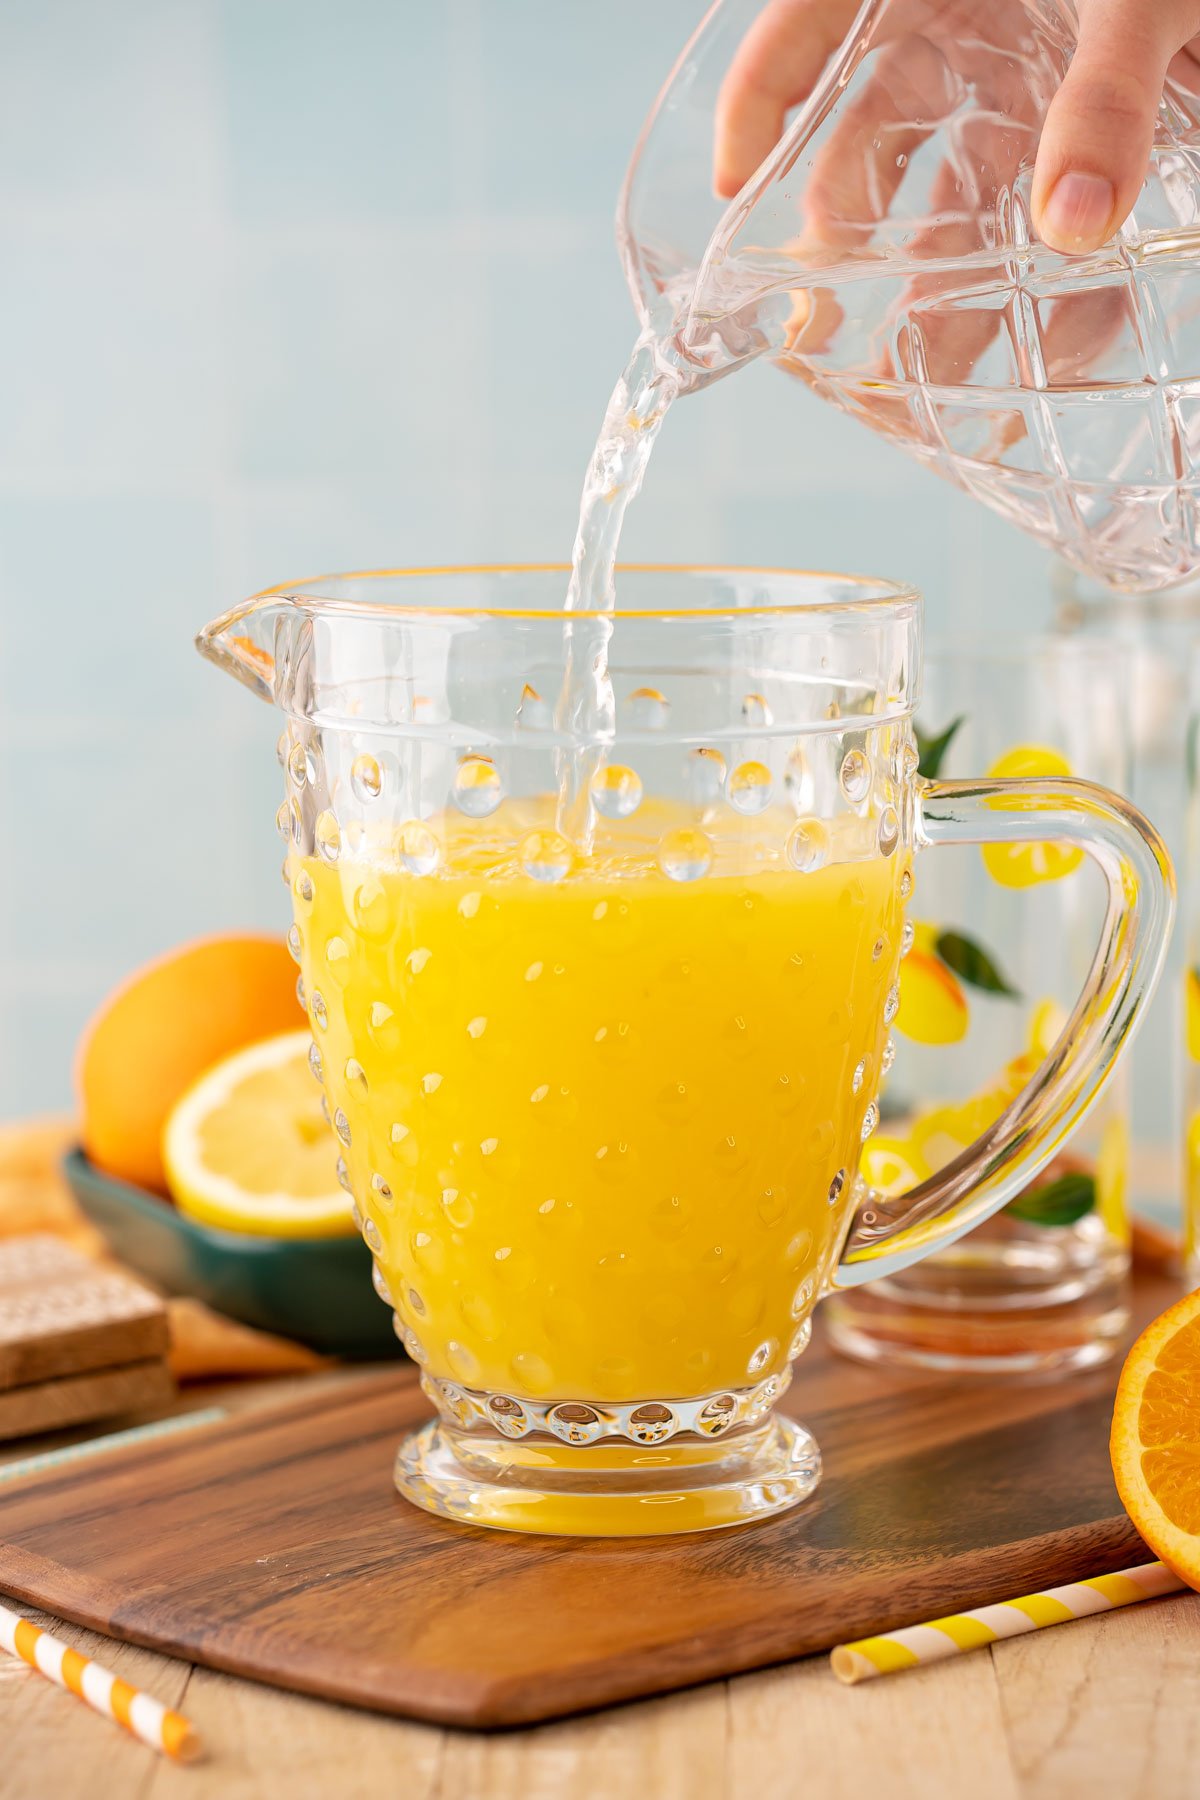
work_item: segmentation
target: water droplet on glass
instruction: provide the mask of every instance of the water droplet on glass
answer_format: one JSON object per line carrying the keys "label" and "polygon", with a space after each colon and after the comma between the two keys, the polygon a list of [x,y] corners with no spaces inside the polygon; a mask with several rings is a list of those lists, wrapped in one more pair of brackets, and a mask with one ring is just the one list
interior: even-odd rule
{"label": "water droplet on glass", "polygon": [[852,749],[847,752],[842,761],[839,778],[842,790],[847,800],[856,805],[866,799],[870,789],[870,768],[867,758],[860,749]]}
{"label": "water droplet on glass", "polygon": [[368,1081],[363,1065],[356,1059],[352,1057],[346,1061],[344,1073],[347,1084],[358,1096],[365,1097],[368,1092]]}
{"label": "water droplet on glass", "polygon": [[[351,1217],[355,1230],[361,1235],[364,1222],[356,1201],[352,1197],[351,1212]],[[346,1180],[341,1183],[349,1192],[348,1175]],[[339,1172],[339,1181],[341,1177]]]}
{"label": "water droplet on glass", "polygon": [[475,755],[466,755],[458,764],[453,785],[453,801],[459,811],[470,818],[483,818],[493,813],[501,803],[503,792],[500,777],[491,758]]}
{"label": "water droplet on glass", "polygon": [[902,959],[911,952],[915,937],[915,927],[912,921],[906,921],[902,930],[900,954]]}
{"label": "water droplet on glass", "polygon": [[648,687],[640,687],[629,696],[628,709],[635,726],[641,729],[652,730],[662,729],[666,725],[669,713],[669,701],[659,690]]}
{"label": "water droplet on glass", "polygon": [[827,827],[822,821],[815,819],[800,820],[792,829],[787,840],[786,850],[788,859],[793,868],[805,873],[815,872],[826,864],[829,854],[829,836]]}
{"label": "water droplet on glass", "polygon": [[281,802],[275,816],[277,832],[282,840],[286,843],[290,841],[291,831],[290,815],[287,801]]}
{"label": "water droplet on glass", "polygon": [[324,1079],[323,1063],[318,1045],[314,1042],[309,1046],[308,1059],[311,1072],[318,1083],[323,1083]]}
{"label": "water droplet on glass", "polygon": [[901,900],[906,902],[911,896],[914,884],[911,870],[905,869],[900,879],[899,892]]}
{"label": "water droplet on glass", "polygon": [[785,764],[783,780],[785,790],[797,810],[811,806],[813,789],[812,777],[805,752],[797,745],[789,754]]}
{"label": "water droplet on glass", "polygon": [[747,1371],[751,1374],[759,1373],[770,1361],[777,1347],[775,1340],[768,1339],[758,1345],[752,1353],[747,1362]]}
{"label": "water droplet on glass", "polygon": [[478,1382],[480,1374],[480,1364],[471,1349],[452,1339],[446,1343],[446,1360],[453,1374],[467,1385],[474,1385]]}
{"label": "water droplet on glass", "polygon": [[727,791],[729,802],[738,812],[749,815],[759,813],[769,804],[772,782],[770,772],[762,762],[748,761],[735,768],[729,777]]}
{"label": "water droplet on glass", "polygon": [[688,753],[685,764],[685,794],[690,804],[699,807],[706,807],[716,803],[724,789],[727,767],[725,759],[718,750],[711,748],[699,748]]}
{"label": "water droplet on glass", "polygon": [[868,1107],[861,1128],[861,1137],[864,1142],[869,1138],[877,1127],[879,1116],[877,1105],[873,1101]]}
{"label": "water droplet on glass", "polygon": [[797,1328],[790,1342],[787,1354],[789,1361],[794,1361],[801,1355],[808,1346],[812,1335],[812,1319],[804,1319]]}
{"label": "water droplet on glass", "polygon": [[438,865],[439,853],[437,842],[430,830],[418,821],[409,821],[400,827],[397,837],[397,848],[402,863],[409,872],[419,875],[431,874]]}
{"label": "water droplet on glass", "polygon": [[310,760],[303,745],[299,743],[293,745],[288,755],[287,764],[289,776],[297,788],[303,788],[308,778],[310,766]]}
{"label": "water droplet on glass", "polygon": [[872,960],[877,963],[882,957],[886,948],[886,940],[881,937],[876,939],[872,947]]}
{"label": "water droplet on glass", "polygon": [[889,1073],[894,1064],[897,1052],[897,1047],[894,1039],[890,1036],[886,1039],[881,1058],[881,1069],[884,1076]]}
{"label": "water droplet on glass", "polygon": [[713,848],[710,839],[703,831],[682,827],[666,835],[660,842],[657,859],[660,868],[667,877],[678,882],[687,882],[702,878],[710,870],[713,859]]}
{"label": "water droplet on glass", "polygon": [[408,1300],[412,1310],[420,1316],[424,1316],[426,1312],[425,1302],[419,1292],[414,1288],[409,1288],[408,1293]]}
{"label": "water droplet on glass", "polygon": [[293,960],[299,963],[301,959],[302,949],[302,938],[298,927],[294,922],[287,932],[287,946]]}
{"label": "water droplet on glass", "polygon": [[339,1138],[348,1148],[351,1144],[351,1129],[345,1113],[340,1107],[335,1110],[333,1118],[334,1128]]}
{"label": "water droplet on glass", "polygon": [[470,1199],[456,1188],[448,1187],[441,1192],[441,1204],[451,1225],[458,1229],[466,1229],[474,1220],[474,1206]]}
{"label": "water droplet on glass", "polygon": [[427,1095],[432,1095],[439,1089],[443,1081],[443,1076],[436,1072],[428,1072],[421,1079],[421,1085],[423,1092]]}
{"label": "water droplet on glass", "polygon": [[799,1318],[806,1312],[813,1298],[815,1284],[813,1276],[809,1275],[805,1277],[798,1287],[792,1301],[791,1309],[793,1318]]}
{"label": "water droplet on glass", "polygon": [[644,797],[642,781],[634,769],[625,765],[611,764],[598,770],[591,780],[590,788],[593,804],[601,815],[610,819],[622,819],[634,814]]}
{"label": "water droplet on glass", "polygon": [[547,729],[552,722],[551,710],[549,705],[532,685],[524,684],[515,719],[520,726],[531,729]]}
{"label": "water droplet on glass", "polygon": [[326,941],[324,954],[327,971],[334,983],[340,988],[344,988],[349,978],[350,970],[350,957],[349,948],[344,939],[335,934]]}
{"label": "water droplet on glass", "polygon": [[288,741],[286,729],[280,733],[276,743],[276,757],[280,766],[285,766],[288,750]]}
{"label": "water droplet on glass", "polygon": [[885,1000],[884,1009],[884,1023],[890,1026],[896,1017],[899,1009],[900,997],[898,986],[894,984],[889,990]]}
{"label": "water droplet on glass", "polygon": [[900,825],[898,816],[894,808],[889,805],[884,807],[879,817],[878,830],[878,844],[881,854],[885,857],[892,855],[896,849],[900,839]]}
{"label": "water droplet on glass", "polygon": [[373,1220],[368,1217],[363,1224],[362,1234],[370,1249],[376,1254],[382,1253],[383,1248],[382,1237],[377,1226]]}
{"label": "water droplet on glass", "polygon": [[382,772],[379,763],[375,757],[368,753],[362,753],[354,761],[351,768],[351,783],[353,791],[360,801],[368,802],[378,798],[382,788]]}
{"label": "water droplet on glass", "polygon": [[339,1185],[348,1193],[352,1193],[352,1186],[348,1168],[344,1158],[339,1154],[335,1167],[336,1175]]}
{"label": "water droplet on glass", "polygon": [[296,987],[296,996],[298,1003],[303,1010],[307,1010],[308,1003],[304,980],[302,975],[297,978]]}
{"label": "water droplet on glass", "polygon": [[314,990],[311,1000],[311,1010],[312,1016],[322,1031],[328,1030],[328,1011],[324,998],[319,990]]}
{"label": "water droplet on glass", "polygon": [[839,1169],[833,1177],[828,1190],[827,1199],[830,1206],[836,1204],[843,1190],[846,1179],[846,1169]]}
{"label": "water droplet on glass", "polygon": [[553,831],[533,831],[526,835],[518,849],[518,858],[525,873],[539,882],[550,883],[560,881],[570,873],[574,858],[572,847],[562,835]]}
{"label": "water droplet on glass", "polygon": [[857,1064],[852,1075],[852,1092],[856,1095],[861,1091],[867,1068],[867,1059],[862,1057]]}
{"label": "water droplet on glass", "polygon": [[914,744],[910,741],[906,741],[902,747],[900,754],[900,769],[902,779],[910,779],[917,773],[919,766],[919,754]]}
{"label": "water droplet on glass", "polygon": [[341,846],[341,834],[339,825],[332,812],[325,810],[318,814],[314,828],[314,839],[320,855],[330,863],[337,861]]}
{"label": "water droplet on glass", "polygon": [[772,723],[773,715],[766,698],[760,693],[750,693],[744,696],[741,709],[742,719],[751,730],[764,729]]}
{"label": "water droplet on glass", "polygon": [[398,1315],[394,1315],[394,1328],[410,1358],[419,1365],[423,1365],[428,1361],[427,1353],[413,1331],[402,1323]]}
{"label": "water droplet on glass", "polygon": [[387,1283],[386,1277],[378,1262],[372,1262],[372,1282],[378,1296],[389,1306],[394,1306],[394,1300]]}
{"label": "water droplet on glass", "polygon": [[295,879],[294,891],[298,899],[305,904],[311,904],[314,896],[314,889],[310,876],[306,870],[301,870]]}
{"label": "water droplet on glass", "polygon": [[473,1039],[479,1039],[487,1029],[487,1017],[479,1016],[468,1022],[466,1029],[469,1036]]}

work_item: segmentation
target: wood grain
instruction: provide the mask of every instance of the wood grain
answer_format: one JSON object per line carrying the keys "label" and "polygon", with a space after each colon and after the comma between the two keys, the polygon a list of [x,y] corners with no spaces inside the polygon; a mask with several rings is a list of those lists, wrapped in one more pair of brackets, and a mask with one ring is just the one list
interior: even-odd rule
{"label": "wood grain", "polygon": [[395,1442],[426,1408],[410,1372],[371,1376],[313,1391],[281,1407],[12,1482],[0,1495],[0,1589],[77,1621],[232,1672],[384,1711],[473,1726],[515,1725],[698,1683],[826,1648],[833,1642],[1137,1562],[1148,1555],[1116,1502],[1105,1447],[1115,1370],[1039,1387],[887,1377],[816,1352],[803,1365],[794,1400],[824,1448],[827,1476],[813,1501],[789,1515],[734,1532],[659,1540],[559,1540],[490,1533],[433,1519],[398,1500],[389,1477]]}
{"label": "wood grain", "polygon": [[1097,1793],[1112,1793],[1126,1800],[1157,1800],[1200,1793],[1200,1597],[1191,1596],[1145,1604],[992,1646],[992,1656],[1013,1762],[1027,1800],[1091,1800]]}

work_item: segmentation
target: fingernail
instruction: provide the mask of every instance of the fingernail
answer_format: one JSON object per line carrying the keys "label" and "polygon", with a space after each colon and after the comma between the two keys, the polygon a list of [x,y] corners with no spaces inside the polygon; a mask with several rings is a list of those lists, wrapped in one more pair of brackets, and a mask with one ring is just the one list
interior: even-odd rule
{"label": "fingernail", "polygon": [[1056,248],[1067,250],[1090,248],[1102,242],[1115,209],[1116,196],[1113,184],[1103,176],[1071,171],[1063,175],[1055,185],[1043,210],[1043,236]]}

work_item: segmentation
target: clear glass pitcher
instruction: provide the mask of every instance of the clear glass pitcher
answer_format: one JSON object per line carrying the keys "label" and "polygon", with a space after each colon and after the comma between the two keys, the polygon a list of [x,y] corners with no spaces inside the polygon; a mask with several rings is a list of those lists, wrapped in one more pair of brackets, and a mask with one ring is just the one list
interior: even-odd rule
{"label": "clear glass pitcher", "polygon": [[713,200],[710,184],[716,99],[733,55],[761,8],[760,0],[719,0],[685,49],[646,124],[628,173],[618,216],[619,243],[637,310],[670,344],[670,357],[700,382],[764,351],[817,392],[1106,583],[1152,590],[1182,579],[1200,563],[1200,100],[1170,84],[1160,107],[1150,171],[1131,218],[1096,254],[1064,257],[1033,236],[1030,197],[1040,127],[1074,50],[1072,9],[1058,0],[866,0],[770,155],[729,205]]}
{"label": "clear glass pitcher", "polygon": [[[901,1268],[988,1217],[1045,1165],[1098,1094],[1156,976],[1172,913],[1170,866],[1151,827],[1111,793],[1071,780],[920,781],[911,718],[920,675],[920,598],[887,581],[739,570],[625,569],[608,649],[615,710],[598,733],[555,714],[571,648],[561,609],[565,569],[417,571],[323,578],[260,594],[202,631],[200,649],[283,712],[281,830],[315,1076],[324,1087],[340,1175],[375,1260],[375,1284],[422,1376],[437,1418],[400,1447],[396,1482],[409,1500],[447,1517],[517,1530],[648,1535],[739,1523],[793,1506],[817,1484],[820,1456],[805,1429],[776,1410],[823,1293]],[[858,1166],[888,1066],[916,853],[930,845],[1030,839],[1078,844],[1100,864],[1110,901],[1090,974],[1063,1034],[1010,1108],[957,1160],[911,1193],[886,1201],[864,1189]],[[556,792],[565,770],[586,772],[594,821],[586,849],[557,829]]]}
{"label": "clear glass pitcher", "polygon": [[[597,737],[553,713],[570,652],[560,568],[328,577],[263,594],[204,629],[199,648],[284,711],[282,829],[302,986],[340,1174],[376,1263],[376,1282],[438,1414],[400,1448],[397,1485],[416,1505],[475,1523],[542,1532],[640,1535],[733,1524],[795,1505],[819,1479],[819,1453],[803,1427],[776,1411],[822,1293],[899,1269],[988,1217],[1049,1160],[1104,1084],[1160,965],[1171,914],[1170,869],[1155,833],[1123,800],[1076,780],[922,781],[911,716],[919,680],[919,596],[885,581],[752,571],[625,569],[608,652],[616,715]],[[1087,849],[1108,883],[1108,910],[1092,967],[1066,1028],[1019,1098],[954,1164],[896,1200],[865,1192],[857,1162],[878,1121],[877,1088],[889,1066],[916,853],[933,844],[1028,839]],[[566,765],[586,767],[596,822],[587,850],[559,832],[555,796]]]}

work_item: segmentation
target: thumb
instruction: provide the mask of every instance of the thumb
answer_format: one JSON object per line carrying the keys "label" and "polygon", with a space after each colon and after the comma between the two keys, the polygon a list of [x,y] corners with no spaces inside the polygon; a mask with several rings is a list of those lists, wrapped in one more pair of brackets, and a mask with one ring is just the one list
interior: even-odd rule
{"label": "thumb", "polygon": [[1200,9],[1168,0],[1095,0],[1080,6],[1079,46],[1063,83],[1046,116],[1037,159],[1033,192],[1033,222],[1044,243],[1061,252],[1090,251],[1102,244],[1126,218],[1144,181],[1168,63],[1196,28],[1185,16]]}

